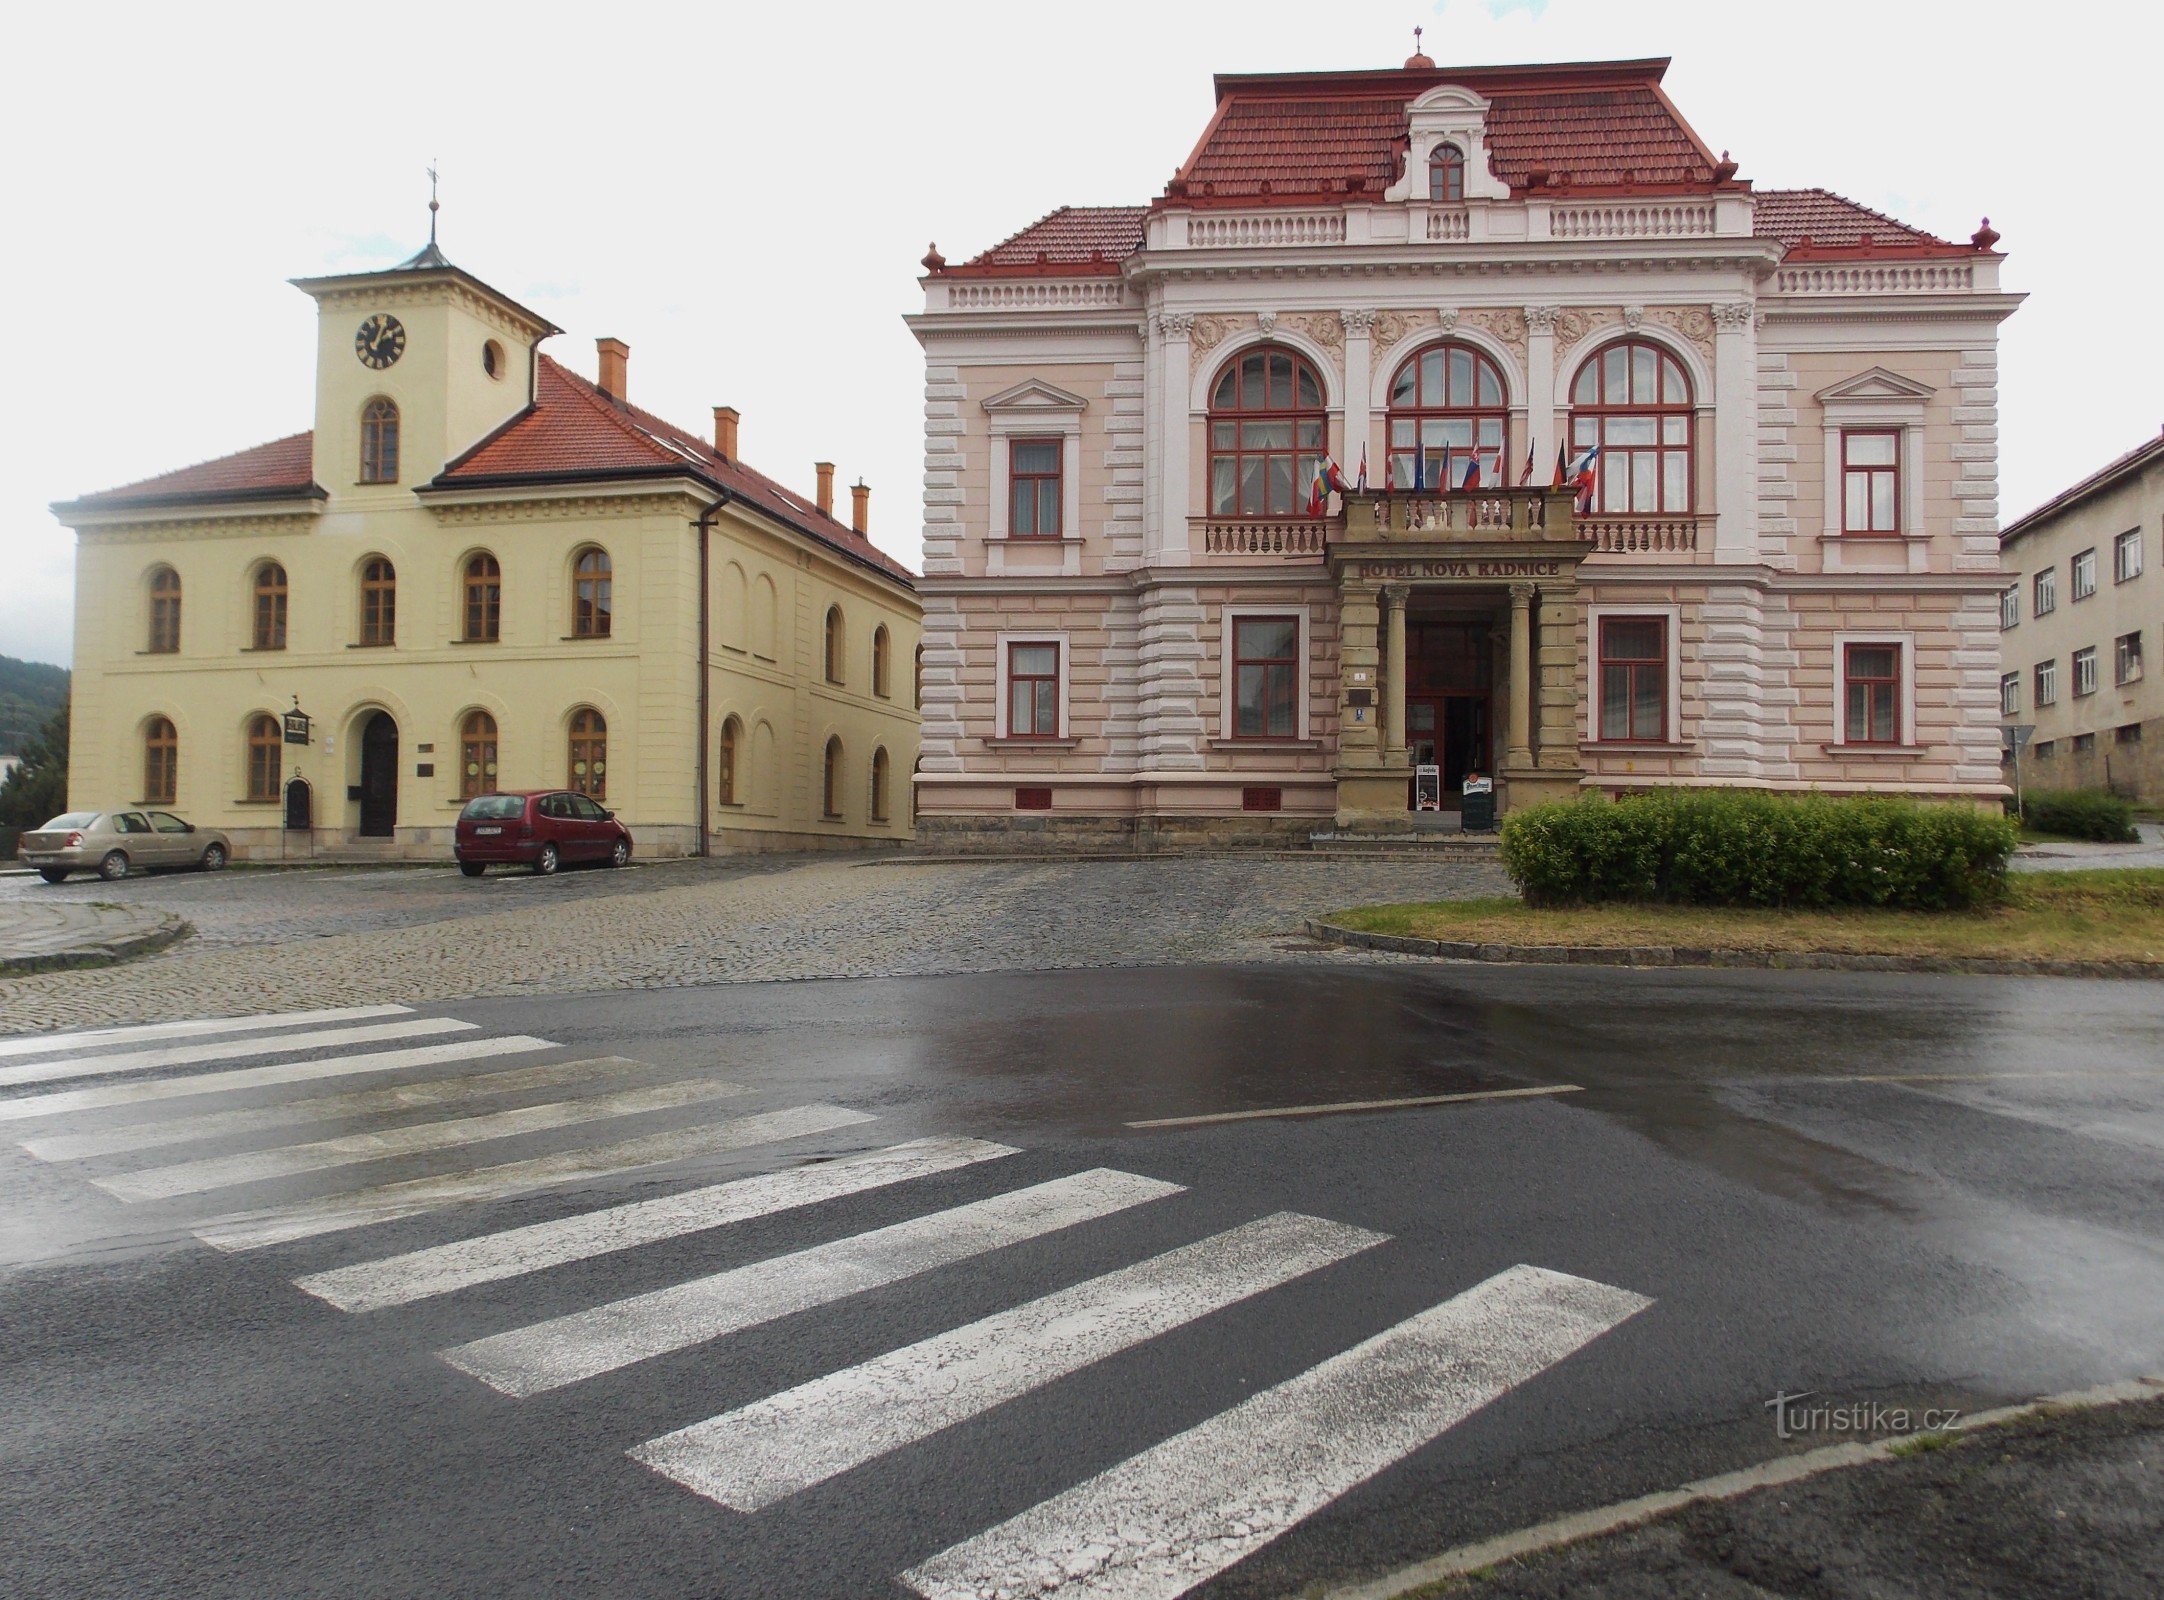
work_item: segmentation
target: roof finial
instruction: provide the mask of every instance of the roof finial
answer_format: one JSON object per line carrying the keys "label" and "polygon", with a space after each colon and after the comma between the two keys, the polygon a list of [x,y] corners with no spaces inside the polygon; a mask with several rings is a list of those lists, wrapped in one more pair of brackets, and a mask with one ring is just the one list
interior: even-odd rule
{"label": "roof finial", "polygon": [[1435,62],[1425,54],[1421,46],[1424,29],[1417,25],[1414,30],[1415,38],[1415,51],[1404,63],[1405,69],[1433,69]]}
{"label": "roof finial", "polygon": [[437,214],[441,208],[437,197],[438,175],[434,157],[427,170],[431,185],[431,198],[429,203],[430,219],[430,246],[435,246],[437,242]]}

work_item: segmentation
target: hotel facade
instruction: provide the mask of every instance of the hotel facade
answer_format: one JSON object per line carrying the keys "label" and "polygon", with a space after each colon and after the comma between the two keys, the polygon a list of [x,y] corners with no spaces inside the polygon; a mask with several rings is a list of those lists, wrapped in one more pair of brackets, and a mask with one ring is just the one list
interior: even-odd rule
{"label": "hotel facade", "polygon": [[[1149,205],[1059,209],[967,262],[929,253],[914,330],[926,354],[921,836],[963,847],[1028,831],[1073,846],[1296,837],[1404,826],[1420,768],[1435,767],[1447,810],[1469,776],[1492,777],[1501,805],[1670,784],[1885,793],[1989,803],[2005,792],[1998,753],[1997,326],[2015,308],[1988,223],[1968,242],[1945,241],[1819,189],[1759,191],[1697,136],[1661,89],[1665,60],[1446,70],[1417,55],[1402,70],[1223,77],[1199,144]],[[1313,503],[1313,480],[1328,460],[1352,488]],[[1583,500],[1575,468],[1595,447]]]}

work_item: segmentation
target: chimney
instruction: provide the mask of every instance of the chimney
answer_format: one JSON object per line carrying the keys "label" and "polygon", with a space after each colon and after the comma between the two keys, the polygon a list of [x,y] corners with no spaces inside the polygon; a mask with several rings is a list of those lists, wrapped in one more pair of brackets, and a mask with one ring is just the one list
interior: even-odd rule
{"label": "chimney", "polygon": [[817,508],[821,514],[831,516],[833,511],[834,499],[833,489],[834,465],[830,462],[818,462],[814,464],[817,477]]}
{"label": "chimney", "polygon": [[740,415],[736,408],[716,405],[713,409],[714,427],[714,446],[718,453],[733,462],[738,458],[738,427]]}
{"label": "chimney", "polygon": [[628,345],[622,340],[612,337],[603,337],[596,340],[599,360],[599,386],[604,393],[619,401],[627,400]]}
{"label": "chimney", "polygon": [[852,488],[853,503],[852,524],[853,531],[861,536],[868,536],[868,504],[870,491],[867,485],[860,479]]}

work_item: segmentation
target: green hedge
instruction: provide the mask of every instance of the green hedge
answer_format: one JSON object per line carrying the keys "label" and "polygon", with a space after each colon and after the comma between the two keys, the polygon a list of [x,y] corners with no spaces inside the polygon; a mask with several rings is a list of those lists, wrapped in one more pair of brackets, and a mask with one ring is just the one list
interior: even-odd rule
{"label": "green hedge", "polygon": [[2131,803],[2103,790],[2038,791],[2025,796],[2024,819],[2031,829],[2070,838],[2108,842],[2136,842],[2139,836],[2134,826]]}
{"label": "green hedge", "polygon": [[1507,816],[1501,831],[1501,861],[1529,902],[1536,905],[1628,901],[1769,907],[1855,906],[1912,909],[1955,909],[1993,903],[2003,895],[2007,862],[2019,840],[2013,820],[1970,807],[1871,797],[1786,796],[1730,790],[1658,790],[1613,801],[1595,797],[1533,806]]}

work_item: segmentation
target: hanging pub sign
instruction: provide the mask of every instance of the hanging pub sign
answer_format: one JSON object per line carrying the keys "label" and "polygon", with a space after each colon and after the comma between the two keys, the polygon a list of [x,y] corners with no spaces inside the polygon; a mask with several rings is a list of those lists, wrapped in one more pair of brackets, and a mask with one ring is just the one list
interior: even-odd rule
{"label": "hanging pub sign", "polygon": [[294,708],[283,716],[283,742],[288,745],[307,746],[310,742],[311,720],[307,714],[300,710],[296,696]]}

